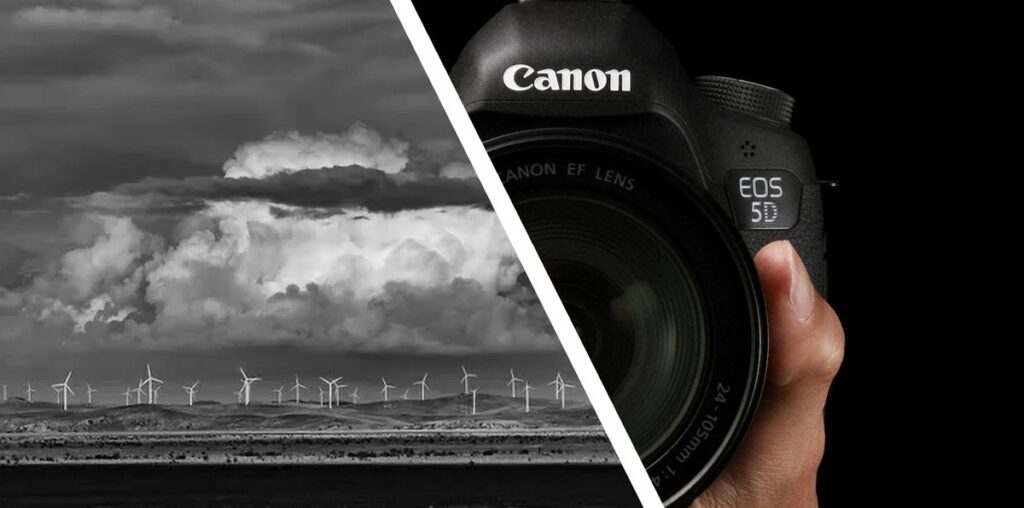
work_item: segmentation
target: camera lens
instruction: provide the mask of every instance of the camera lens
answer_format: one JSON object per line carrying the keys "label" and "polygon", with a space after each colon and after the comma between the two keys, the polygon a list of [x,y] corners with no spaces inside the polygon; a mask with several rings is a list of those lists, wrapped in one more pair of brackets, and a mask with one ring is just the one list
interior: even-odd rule
{"label": "camera lens", "polygon": [[556,190],[516,201],[516,206],[546,268],[641,456],[646,459],[660,451],[690,412],[708,349],[702,303],[688,265],[661,227],[629,204],[613,197]]}
{"label": "camera lens", "polygon": [[493,162],[634,444],[664,501],[676,501],[701,490],[725,463],[751,419],[764,378],[767,332],[761,293],[747,247],[722,208],[679,168],[671,167],[612,136],[574,129],[523,130],[487,142]]}

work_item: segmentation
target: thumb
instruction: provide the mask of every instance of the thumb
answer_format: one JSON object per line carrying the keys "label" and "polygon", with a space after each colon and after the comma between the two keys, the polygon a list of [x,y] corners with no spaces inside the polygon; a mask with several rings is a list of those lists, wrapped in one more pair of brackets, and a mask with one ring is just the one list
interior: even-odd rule
{"label": "thumb", "polygon": [[815,488],[817,471],[824,449],[825,441],[823,411],[830,384],[841,364],[844,348],[844,336],[839,320],[829,305],[817,293],[799,256],[788,241],[779,241],[766,245],[754,258],[765,295],[769,324],[769,356],[766,386],[759,409],[742,444],[720,477],[704,494],[697,506],[768,506],[809,507],[817,505]]}

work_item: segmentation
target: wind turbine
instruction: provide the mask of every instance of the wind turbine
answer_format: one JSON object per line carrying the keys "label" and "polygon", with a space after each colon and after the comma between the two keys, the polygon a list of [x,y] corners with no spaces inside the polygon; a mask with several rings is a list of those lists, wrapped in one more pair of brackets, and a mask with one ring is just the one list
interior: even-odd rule
{"label": "wind turbine", "polygon": [[524,380],[524,385],[523,392],[525,396],[525,412],[528,413],[530,412],[530,393],[532,389],[528,382]]}
{"label": "wind turbine", "polygon": [[460,381],[464,386],[464,394],[469,395],[469,379],[477,377],[476,374],[470,373],[467,371],[464,365],[460,365],[461,369],[463,373],[463,376]]}
{"label": "wind turbine", "polygon": [[414,385],[419,385],[421,388],[421,401],[425,400],[425,392],[430,390],[430,389],[426,382],[429,373],[425,373],[423,377],[420,381],[415,382]]}
{"label": "wind turbine", "polygon": [[188,406],[193,406],[194,399],[194,395],[197,387],[199,383],[198,379],[190,386],[181,386],[188,394],[189,398]]}
{"label": "wind turbine", "polygon": [[[300,390],[308,388],[300,383],[298,375],[295,375],[295,383],[291,389],[295,394],[295,403],[300,405]],[[322,393],[321,395],[321,406],[322,404]]]}
{"label": "wind turbine", "polygon": [[98,390],[91,388],[91,384],[87,383],[87,392],[88,404],[91,406],[93,403],[92,395],[93,393],[98,391]]}
{"label": "wind turbine", "polygon": [[240,388],[240,389],[234,392],[233,392],[236,396],[238,404],[242,404],[242,399],[243,389]]}
{"label": "wind turbine", "polygon": [[409,392],[410,388],[406,388],[403,394],[403,400],[408,400],[409,398]]}
{"label": "wind turbine", "polygon": [[148,403],[151,404],[155,403],[154,396],[154,388],[153,384],[154,382],[162,384],[163,381],[153,376],[151,370],[150,366],[147,362],[147,377],[142,383],[148,385]]}
{"label": "wind turbine", "polygon": [[28,403],[32,403],[32,393],[36,391],[32,387],[31,383],[29,382],[28,381],[26,391],[25,391]]}
{"label": "wind turbine", "polygon": [[63,400],[63,411],[67,412],[68,397],[68,393],[74,395],[74,391],[70,388],[69,383],[72,373],[70,370],[64,382],[53,385],[54,389],[58,392],[58,404]]}
{"label": "wind turbine", "polygon": [[159,391],[162,387],[163,386],[158,386],[153,389],[153,402],[152,402],[154,405],[158,404]]}
{"label": "wind turbine", "polygon": [[138,385],[138,387],[134,390],[136,394],[136,404],[139,405],[141,404],[142,394],[143,396],[144,391],[142,387],[145,385],[144,381],[140,379]]}
{"label": "wind turbine", "polygon": [[348,387],[348,384],[340,384],[341,376],[336,380],[335,387],[335,399],[336,405],[340,407],[342,398],[341,393],[341,389]]}
{"label": "wind turbine", "polygon": [[273,390],[273,391],[277,393],[278,397],[277,404],[280,405],[282,404],[282,394],[286,386],[282,385],[277,389]]}
{"label": "wind turbine", "polygon": [[61,392],[59,386],[59,384],[53,384],[55,385],[51,385],[51,387],[55,392],[56,400],[56,404],[59,405],[61,404]]}
{"label": "wind turbine", "polygon": [[561,409],[565,409],[565,392],[566,388],[575,388],[575,386],[570,384],[566,383],[563,381],[562,385],[561,394]]}
{"label": "wind turbine", "polygon": [[510,369],[510,379],[506,386],[511,386],[512,397],[516,399],[516,382],[523,382],[524,380],[516,377],[513,369]]}
{"label": "wind turbine", "polygon": [[351,397],[353,401],[353,404],[357,404],[360,398],[358,394],[358,387],[356,387],[353,392],[352,391]]}
{"label": "wind turbine", "polygon": [[554,399],[557,400],[559,399],[562,389],[562,386],[564,382],[560,372],[558,372],[555,379],[547,384],[548,386],[554,385],[555,388]]}
{"label": "wind turbine", "polygon": [[129,386],[123,394],[125,397],[125,407],[128,407],[130,404],[130,396],[133,390],[130,386]]}
{"label": "wind turbine", "polygon": [[328,405],[329,409],[333,409],[334,396],[335,392],[334,388],[337,383],[341,381],[342,377],[340,376],[331,380],[322,377],[318,378],[327,385]]}
{"label": "wind turbine", "polygon": [[258,377],[248,377],[242,368],[239,368],[240,371],[243,377],[242,381],[243,383],[242,391],[244,391],[244,403],[247,407],[250,401],[251,387],[252,383],[262,380]]}
{"label": "wind turbine", "polygon": [[476,415],[476,406],[477,392],[479,388],[475,388],[471,390],[472,396],[472,415]]}
{"label": "wind turbine", "polygon": [[323,388],[318,386],[319,392],[319,404],[321,408],[323,406],[324,398],[324,392]]}
{"label": "wind turbine", "polygon": [[395,386],[389,385],[384,377],[382,377],[381,380],[383,384],[383,387],[381,391],[383,393],[385,406],[388,404],[388,390],[396,388]]}

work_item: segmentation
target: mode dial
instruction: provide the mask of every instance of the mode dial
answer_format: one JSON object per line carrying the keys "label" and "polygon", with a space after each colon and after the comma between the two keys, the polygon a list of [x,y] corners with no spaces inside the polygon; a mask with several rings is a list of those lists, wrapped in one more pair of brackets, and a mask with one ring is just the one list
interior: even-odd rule
{"label": "mode dial", "polygon": [[697,76],[694,81],[694,86],[710,101],[728,108],[758,116],[789,126],[795,101],[791,96],[777,89],[756,83],[733,78],[718,76]]}

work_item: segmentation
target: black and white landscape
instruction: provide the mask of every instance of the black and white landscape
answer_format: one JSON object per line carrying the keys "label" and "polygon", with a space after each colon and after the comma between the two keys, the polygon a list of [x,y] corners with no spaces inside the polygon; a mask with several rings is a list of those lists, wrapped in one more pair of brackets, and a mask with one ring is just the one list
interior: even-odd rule
{"label": "black and white landscape", "polygon": [[0,461],[5,464],[350,463],[615,463],[615,457],[530,286],[387,1],[372,0],[43,0],[0,3],[0,385]]}

